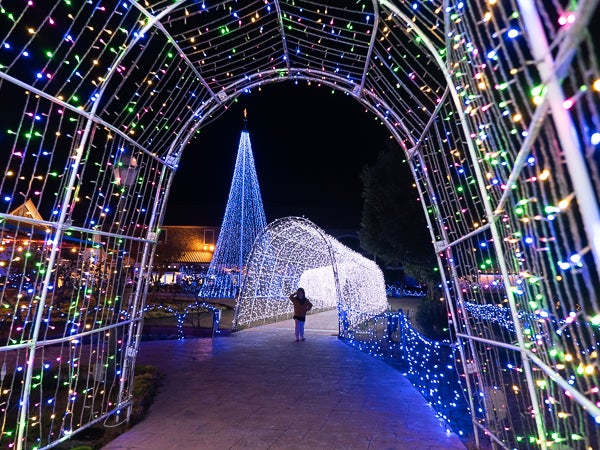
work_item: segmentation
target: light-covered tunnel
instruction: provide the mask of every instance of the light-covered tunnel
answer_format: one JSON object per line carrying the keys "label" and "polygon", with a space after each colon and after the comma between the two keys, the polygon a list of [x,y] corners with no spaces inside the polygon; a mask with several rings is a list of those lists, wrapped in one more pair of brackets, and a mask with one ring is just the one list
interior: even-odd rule
{"label": "light-covered tunnel", "polygon": [[[353,98],[386,126],[409,164],[437,254],[443,296],[451,318],[453,344],[459,349],[464,393],[473,413],[473,428],[504,448],[535,447],[594,448],[600,440],[600,378],[597,349],[600,318],[600,194],[599,151],[600,139],[597,0],[567,2],[434,0],[430,1],[193,0],[47,1],[0,3],[0,158],[3,170],[0,186],[0,271],[3,275],[2,304],[2,413],[1,448],[49,448],[97,422],[126,420],[131,402],[132,378],[154,252],[177,168],[191,141],[202,151],[200,131],[235,101],[269,83],[299,83],[336,90]],[[63,379],[55,395],[39,380]]]}
{"label": "light-covered tunnel", "polygon": [[377,264],[345,246],[326,233],[308,219],[296,217],[286,217],[270,223],[257,237],[247,262],[243,286],[236,303],[235,327],[239,329],[250,326],[291,318],[293,310],[289,297],[298,287],[302,287],[313,305],[314,313],[320,310],[337,309],[340,321],[340,330],[344,332],[355,329],[362,323],[388,309],[383,273]]}

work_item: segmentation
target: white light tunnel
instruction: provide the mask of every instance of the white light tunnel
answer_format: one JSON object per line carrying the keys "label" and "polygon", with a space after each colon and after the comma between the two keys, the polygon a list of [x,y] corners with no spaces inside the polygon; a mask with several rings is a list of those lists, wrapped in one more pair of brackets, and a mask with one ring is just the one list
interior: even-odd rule
{"label": "white light tunnel", "polygon": [[249,257],[243,286],[237,302],[234,323],[235,328],[239,329],[292,317],[293,309],[288,296],[299,287],[304,288],[316,311],[338,308],[341,329],[352,330],[365,321],[387,309],[387,300],[383,275],[377,264],[345,246],[307,219],[296,217],[286,217],[272,222],[257,237]]}

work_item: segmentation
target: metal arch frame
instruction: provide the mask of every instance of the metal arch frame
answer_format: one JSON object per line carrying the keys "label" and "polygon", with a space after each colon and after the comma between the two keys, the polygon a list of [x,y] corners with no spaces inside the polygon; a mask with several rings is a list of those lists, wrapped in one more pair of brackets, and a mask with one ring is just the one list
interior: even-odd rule
{"label": "metal arch frame", "polygon": [[[364,100],[365,95],[384,105],[390,111],[392,116],[402,127],[406,137],[414,144],[413,138],[405,126],[401,117],[383,100],[373,92],[364,92],[364,87],[372,55],[380,15],[378,5],[378,0],[372,0],[374,17],[372,30],[361,81],[359,85],[335,74],[312,69],[297,68],[291,65],[283,21],[280,0],[274,0],[275,7],[277,14],[279,31],[282,39],[288,75],[282,78],[290,80],[298,79],[298,73],[307,73],[308,75],[299,78],[322,83],[353,96],[382,120],[400,145],[406,151],[404,143],[397,131],[389,122],[389,118],[380,113],[370,102]],[[175,48],[198,77],[209,92],[212,99],[215,103],[211,106],[208,104],[202,105],[192,116],[202,115],[205,111],[204,118],[219,109],[227,101],[238,97],[241,93],[234,95],[225,93],[231,90],[235,90],[237,85],[244,84],[239,89],[243,90],[250,89],[265,84],[282,81],[281,70],[274,69],[247,76],[227,85],[224,92],[227,97],[223,98],[212,90],[170,34],[159,21],[170,12],[183,6],[192,0],[179,0],[158,15],[153,15],[145,8],[139,4],[139,0],[132,0],[132,4],[142,13],[154,21],[155,25]],[[181,152],[192,135],[203,125],[204,119],[200,119],[178,143],[174,141],[167,154],[177,154],[174,166],[176,168],[181,158]],[[180,128],[185,129],[197,120],[193,117]],[[260,82],[252,83],[247,83],[248,79],[260,78]],[[276,75],[271,80],[264,78],[270,74]],[[348,88],[341,87],[335,81],[343,85],[349,84]],[[329,83],[328,78],[334,80]],[[129,53],[127,49],[123,53]]]}
{"label": "metal arch frame", "polygon": [[[517,0],[523,19],[532,33],[544,38],[533,42],[533,50],[539,70],[548,89],[541,105],[536,110],[532,121],[536,126],[549,107],[552,111],[552,118],[558,131],[558,136],[566,155],[567,165],[574,181],[574,189],[585,204],[597,206],[582,209],[582,215],[585,226],[591,239],[593,257],[597,261],[596,268],[600,274],[600,212],[592,186],[588,178],[580,175],[586,173],[584,161],[579,143],[572,132],[574,128],[571,117],[562,106],[565,98],[557,74],[553,69],[555,67],[535,5],[525,0]],[[533,370],[530,361],[541,369],[558,384],[564,387],[568,385],[562,377],[550,371],[543,361],[531,354],[526,345],[513,292],[508,288],[507,296],[517,338],[518,345],[510,348],[519,350],[528,387],[530,400],[536,413],[534,418],[541,450],[547,449],[544,424],[541,415],[533,378]],[[506,286],[510,286],[508,268],[500,242],[500,234],[496,225],[498,217],[498,209],[493,207],[486,193],[484,180],[479,166],[474,164],[475,173],[479,190],[485,209],[488,223],[485,228],[491,231],[502,277]],[[468,121],[461,106],[461,103],[448,69],[437,53],[428,37],[415,25],[411,25],[423,40],[430,53],[434,57],[446,80],[456,112],[459,116],[464,135],[469,137]],[[578,40],[574,38],[561,47],[561,67],[565,67],[573,56]],[[536,132],[524,142],[510,180],[516,179]],[[589,20],[598,0],[587,0],[578,8],[589,13],[582,16]],[[598,410],[584,396],[574,396],[577,402],[600,417]],[[410,19],[388,0],[379,0],[380,4],[387,7],[405,21]],[[458,322],[453,320],[457,337],[465,338],[470,342],[479,340],[468,327],[469,334],[461,333],[457,326]],[[477,161],[477,155],[471,139],[467,138],[466,143],[472,161]],[[456,242],[445,240],[439,248],[449,251]],[[575,33],[581,40],[581,30],[585,25],[579,23]],[[504,346],[496,341],[485,340],[488,345]],[[483,227],[473,232],[474,235],[482,232]],[[438,253],[438,262],[441,270],[443,267]],[[419,152],[417,147],[411,153]],[[453,276],[456,283],[456,271]],[[460,302],[464,311],[464,302]],[[455,320],[453,307],[451,312]],[[461,240],[468,238],[464,235]],[[505,195],[501,201],[505,201]]]}
{"label": "metal arch frame", "polygon": [[[394,136],[401,147],[406,151],[406,148],[398,131],[390,122],[390,116],[398,122],[399,126],[404,132],[406,137],[414,144],[414,139],[409,132],[402,119],[384,100],[377,97],[376,93],[366,92],[365,95],[356,95],[355,91],[341,87],[334,80],[346,80],[328,74],[334,81],[331,81],[315,76],[313,71],[307,71],[312,76],[297,75],[305,70],[292,69],[296,70],[296,74],[284,77],[279,76],[268,79],[256,75],[250,78],[260,78],[254,83],[246,84],[227,98],[232,100],[244,94],[244,90],[250,90],[264,85],[285,82],[292,82],[299,79],[323,84],[341,92],[348,94],[356,98],[357,101],[367,108],[386,125],[388,129]],[[203,120],[196,121],[193,117],[182,127],[184,129],[192,125],[193,122],[197,122],[179,142],[175,142],[169,150],[169,154],[183,149],[187,142],[196,131],[199,128],[203,125]],[[206,103],[200,110],[197,110],[196,115],[200,114],[206,117],[219,110],[222,105]],[[385,116],[378,111],[368,99],[383,105],[392,112],[389,116]],[[279,73],[280,71],[274,70],[266,73]],[[235,83],[229,87],[235,88]],[[324,73],[318,72],[323,75]]]}
{"label": "metal arch frame", "polygon": [[[164,164],[165,168],[161,174],[161,179],[167,179],[166,190],[167,197],[175,173],[175,169],[181,157],[181,151],[191,136],[207,120],[206,116],[199,119],[195,115],[206,111],[211,112],[220,110],[226,102],[242,94],[243,90],[269,83],[299,79],[318,82],[353,96],[362,104],[366,106],[374,115],[382,120],[409,157],[420,158],[419,146],[425,132],[416,141],[408,131],[406,125],[394,109],[390,108],[391,114],[398,119],[399,125],[392,125],[389,120],[390,116],[383,114],[374,106],[373,102],[382,103],[387,107],[388,105],[377,97],[377,92],[364,91],[364,86],[373,49],[374,40],[376,33],[373,33],[359,90],[356,89],[359,85],[351,83],[348,87],[348,79],[337,76],[331,73],[291,67],[289,57],[286,57],[288,70],[272,70],[272,73],[280,75],[267,80],[262,79],[260,82],[245,84],[251,77],[247,79],[241,79],[225,87],[226,91],[233,90],[240,86],[240,90],[224,97],[217,94],[209,87],[210,100],[201,106],[191,118],[179,130],[185,130],[188,125],[192,130],[182,134],[185,138],[178,137],[173,140],[166,155],[174,157],[163,160],[119,130],[102,120],[96,113],[99,103],[105,92],[108,81],[115,73],[113,68],[107,78],[102,82],[99,96],[94,100],[90,111],[79,110],[68,104],[0,71],[0,78],[5,79],[23,88],[31,91],[77,114],[87,121],[81,137],[74,145],[75,163],[71,171],[68,186],[73,187],[74,177],[82,165],[82,151],[90,140],[90,131],[94,124],[99,124],[106,127],[125,140],[141,150],[152,158]],[[557,77],[569,58],[569,50],[573,51],[577,43],[577,39],[569,40],[574,34],[569,32],[559,51],[559,56],[556,61],[548,60],[547,48],[542,45],[537,49],[539,70],[548,76],[548,82],[551,87],[544,100],[544,104],[535,111],[534,118],[541,118],[545,113],[551,101],[553,109],[558,108],[564,95],[561,90],[560,83]],[[461,116],[461,125],[465,136],[469,136],[469,124],[463,111],[447,67],[439,56],[432,43],[417,25],[412,24],[412,28],[425,42],[427,47],[437,62],[447,81],[455,111]],[[147,238],[134,238],[145,244],[143,267],[152,264],[153,253],[149,250],[155,243],[155,237],[152,232],[156,225],[162,223],[165,211],[165,202],[156,202],[153,207],[151,224]],[[143,11],[150,21],[142,28],[147,30],[154,26],[165,34],[170,43],[181,52],[180,48],[159,20],[167,13],[165,9],[157,15],[151,15],[137,4],[138,0],[134,0],[137,8]],[[596,239],[598,224],[598,210],[592,208],[591,215],[584,216],[594,245],[592,252],[597,261],[600,241]],[[491,204],[484,195],[484,205],[488,222],[484,230],[490,229],[494,237],[494,242],[498,242],[498,231],[496,227],[496,221],[498,217],[498,205],[495,210],[491,209]],[[569,122],[558,123],[556,128],[561,128],[561,140],[572,152],[577,153],[578,146],[577,139],[569,135]],[[53,222],[48,225],[56,230],[53,242],[59,241],[62,234],[67,229],[65,220],[68,213],[62,213],[58,222]],[[483,227],[468,235],[464,235],[458,240],[450,242],[445,238],[438,248],[444,250],[451,251],[454,245],[482,232]],[[392,1],[374,1],[374,5],[378,12],[378,6],[388,7],[401,17],[408,21],[408,16],[402,14]],[[115,59],[114,67],[130,53],[138,39],[129,40],[127,45]],[[540,367],[544,365],[523,349],[521,339],[518,345],[510,349],[518,349],[523,357],[526,364],[529,359]],[[579,181],[581,169],[581,160],[566,164],[574,175],[573,179]],[[576,187],[581,198],[593,200],[594,196],[590,191],[589,186]],[[580,7],[580,11],[586,11],[598,4],[598,0],[585,0]],[[282,39],[286,41],[282,23],[280,0],[275,0],[278,11],[278,15]],[[524,142],[519,153],[519,162],[523,159],[532,138]],[[401,130],[406,132],[406,136],[412,142],[408,153],[402,140]],[[426,127],[431,126],[439,112],[440,105],[431,114],[429,122]],[[467,144],[472,160],[475,154],[472,141],[467,138]],[[459,334],[461,338],[469,339],[471,343],[477,338],[470,332],[466,334]],[[477,173],[477,177],[480,193],[485,193],[483,187],[481,173]],[[167,9],[172,10],[185,4],[190,0],[181,0]],[[520,171],[516,163],[514,169],[509,180],[515,179]],[[130,331],[130,340],[127,348],[137,348],[139,341],[133,342]],[[141,292],[141,277],[139,278],[136,299],[145,294]],[[130,323],[131,329],[142,321],[141,317],[133,319]],[[515,318],[516,308],[513,297],[510,302],[511,312]],[[537,424],[541,442],[544,443],[543,431],[538,420]],[[504,253],[499,244],[495,244],[498,255],[504,259]],[[39,335],[39,315],[37,313],[35,337]],[[40,221],[19,218],[22,222],[40,224]],[[200,75],[186,56],[186,63],[191,67],[195,74]],[[558,109],[561,117],[569,119],[569,114]],[[47,290],[43,290],[42,295],[42,302],[46,302]],[[526,10],[532,6],[522,1],[522,9]],[[554,71],[552,66],[556,63],[560,63],[559,71]],[[421,200],[424,194],[421,186],[417,183]],[[113,233],[97,232],[97,234],[115,237]],[[504,269],[501,276],[506,280],[508,272]],[[507,193],[498,204],[503,205],[507,198]],[[23,425],[20,420],[19,431],[22,438]],[[80,228],[82,232],[94,233],[92,230]],[[531,394],[530,388],[530,397],[534,403],[537,397]],[[506,262],[502,260],[500,266],[506,269]],[[53,257],[49,260],[51,266],[56,263]],[[48,277],[44,281],[44,287],[48,286]],[[204,79],[200,77],[201,82],[208,88]],[[71,194],[67,193],[64,198],[68,200]],[[25,380],[31,384],[31,376]],[[2,217],[13,217],[2,213]],[[127,405],[126,399],[120,404]],[[529,377],[527,386],[531,387]],[[134,356],[128,360],[134,362]],[[24,396],[26,404],[29,398]],[[374,20],[375,27],[379,20]],[[584,26],[578,21],[577,26]],[[563,55],[563,48],[568,55]],[[600,270],[600,263],[595,266]],[[456,279],[456,272],[451,275]],[[264,75],[270,71],[260,72]],[[287,75],[281,77],[282,72]],[[513,295],[509,292],[509,299]],[[590,212],[583,211],[584,215]],[[425,214],[428,221],[431,219]],[[135,307],[139,306],[136,300]],[[534,12],[529,13],[535,16]]]}
{"label": "metal arch frame", "polygon": [[278,0],[273,0],[276,8],[278,19],[278,23],[280,34],[281,34],[284,51],[284,56],[286,61],[286,65],[288,69],[288,73],[291,69],[290,64],[289,51],[287,45],[287,41],[285,31],[283,24],[283,19],[281,10],[280,1]]}
{"label": "metal arch frame", "polygon": [[[508,288],[507,296],[516,331],[516,335],[530,398],[535,414],[535,422],[542,450],[546,450],[545,430],[536,393],[532,367],[526,353],[527,348],[525,342],[524,333],[520,326],[515,325],[520,323],[514,293]],[[460,125],[466,138],[466,145],[472,161],[477,161],[477,153],[472,140],[468,138],[471,134],[467,120],[461,105],[458,93],[446,65],[435,50],[432,43],[417,25],[413,25],[436,61],[446,80],[455,109],[460,118]],[[500,234],[496,224],[496,217],[491,203],[486,193],[484,178],[479,164],[473,165],[476,180],[485,210],[485,214],[493,237],[493,245],[496,251],[501,274],[506,286],[510,285],[509,271],[501,244]],[[409,18],[387,0],[379,0],[381,4],[387,7],[405,21]],[[438,254],[438,262],[442,271],[443,269],[441,261]],[[457,281],[455,273],[455,283]],[[456,332],[461,332],[455,328]]]}
{"label": "metal arch frame", "polygon": [[[281,82],[281,69],[265,71],[246,77],[227,85],[224,92],[226,96],[217,95],[198,71],[171,35],[162,24],[161,20],[171,12],[184,6],[192,0],[178,0],[155,16],[136,0],[131,0],[132,5],[148,18],[148,22],[141,32],[123,51],[113,65],[115,67],[126,56],[143,34],[145,30],[155,27],[163,34],[199,79],[208,92],[213,102],[201,105],[192,116],[180,129],[185,130],[189,125],[190,129],[182,139],[174,140],[166,155],[175,155],[174,159],[167,157],[164,163],[173,169],[177,167],[182,156],[182,151],[189,139],[204,123],[203,117],[193,126],[197,116],[205,112],[204,117],[208,116],[214,111],[218,111],[227,101],[238,97],[241,93],[234,96],[226,94],[227,90],[235,90],[237,85],[245,83],[240,87],[241,91],[272,82]],[[378,5],[378,0],[372,0],[374,17],[371,35],[360,85],[356,84],[334,74],[317,70],[298,68],[291,66],[280,4],[280,0],[274,0],[278,20],[277,21],[284,48],[284,55],[287,67],[287,77],[282,77],[291,80],[298,79],[298,73],[305,73],[309,74],[300,78],[322,83],[353,96],[384,122],[400,146],[407,152],[402,138],[396,129],[390,124],[389,119],[382,114],[369,102],[365,101],[365,94],[379,103],[384,105],[387,110],[391,111],[391,115],[402,127],[406,137],[414,146],[414,141],[412,136],[404,125],[402,118],[382,99],[373,92],[364,92],[364,87],[372,55],[380,15]],[[124,133],[91,114],[89,118],[107,127],[138,147],[132,139]],[[260,78],[260,82],[247,84],[247,79]],[[275,74],[272,80],[265,79],[264,75]],[[340,87],[336,81],[343,85],[349,84],[348,88]],[[102,94],[95,100],[95,104],[99,104]],[[75,112],[82,113],[73,107],[69,108]],[[102,83],[106,86],[110,76]],[[171,178],[176,175],[173,171]],[[330,82],[326,78],[334,80]]]}
{"label": "metal arch frame", "polygon": [[[105,79],[101,88],[91,107],[82,135],[74,149],[73,162],[69,171],[67,186],[63,198],[63,204],[69,204],[73,195],[78,173],[80,169],[83,156],[83,151],[88,141],[96,113],[108,82],[116,72],[115,68],[128,52],[126,51],[119,55],[113,65],[113,69]],[[21,447],[26,427],[31,385],[32,383],[37,344],[43,318],[44,308],[40,307],[36,311],[33,324],[32,337],[29,348],[24,384],[25,388],[22,395],[16,434],[17,448]],[[48,267],[54,267],[63,234],[66,229],[68,208],[61,208],[55,227],[55,231],[51,239],[52,247],[48,261]],[[48,270],[43,279],[39,302],[40,306],[45,304],[53,274],[53,270]],[[149,21],[138,36],[134,37],[133,42],[137,42],[145,30],[149,30],[154,25],[154,21]],[[121,387],[123,387],[127,377],[125,372],[122,378]],[[166,14],[171,10],[168,8],[162,13]]]}
{"label": "metal arch frame", "polygon": [[[552,119],[557,131],[559,141],[563,150],[575,191],[581,202],[588,206],[581,208],[583,223],[590,238],[592,249],[592,254],[596,262],[596,269],[600,275],[600,209],[594,189],[586,175],[585,161],[580,143],[573,133],[574,127],[572,117],[563,106],[565,96],[558,75],[554,69],[555,65],[537,9],[533,1],[516,0],[525,23],[531,34],[539,37],[531,41],[532,52],[535,58],[538,69],[547,88],[547,93]],[[581,15],[588,20],[591,19],[593,11],[599,0],[584,0],[579,8],[588,14]],[[561,48],[567,52],[560,64],[565,67],[573,56],[577,39],[568,42],[566,47]],[[581,34],[583,28],[575,28],[575,31]]]}
{"label": "metal arch frame", "polygon": [[[87,144],[94,121],[91,119],[96,116],[97,109],[104,94],[104,89],[117,69],[113,69],[103,83],[89,113],[81,138],[76,146],[72,165],[68,177],[67,188],[63,197],[63,204],[69,204],[73,195],[75,185],[83,156],[83,149]],[[38,337],[40,333],[44,312],[44,308],[38,308],[35,315],[31,342],[29,348],[24,384],[31,387]],[[63,234],[66,228],[68,208],[61,208],[52,239],[52,248],[48,262],[48,267],[54,267]],[[19,414],[17,430],[17,440],[19,447],[22,443],[27,423],[27,418],[30,390],[26,388],[21,399],[22,404]],[[42,283],[42,290],[40,296],[40,304],[45,304],[52,277],[52,270],[47,270]],[[126,56],[124,51],[115,61],[114,68]],[[154,24],[150,20],[142,30],[149,30]],[[121,385],[125,385],[126,377],[124,373]],[[140,34],[133,39],[134,43],[140,39]],[[163,13],[168,14],[169,7]]]}
{"label": "metal arch frame", "polygon": [[355,95],[360,98],[364,89],[364,86],[368,72],[369,65],[371,61],[371,58],[377,33],[377,29],[379,22],[380,17],[379,15],[378,0],[372,0],[373,4],[374,17],[373,26],[371,34],[371,39],[369,44],[369,48],[365,60],[365,66],[363,74],[359,88]]}
{"label": "metal arch frame", "polygon": [[[281,81],[281,78],[292,80],[298,78],[298,73],[305,72],[309,74],[305,79],[325,84],[354,96],[385,122],[391,132],[395,131],[370,102],[366,102],[361,96],[372,51],[375,33],[372,33],[366,65],[358,92],[355,85],[352,90],[344,89],[342,85],[349,83],[346,78],[336,76],[326,72],[292,68],[286,52],[287,77],[281,77],[281,70],[274,70],[261,73],[261,80],[253,86],[252,83],[247,83],[247,79],[242,79],[229,85],[226,90],[235,89],[236,84],[243,84],[238,92],[238,96],[245,90],[270,82]],[[445,63],[441,58],[428,37],[414,22],[411,28],[423,41],[430,54],[442,72],[446,81],[453,104],[459,116],[464,135],[469,136],[471,131],[468,127],[468,122],[462,109],[459,97]],[[500,244],[499,232],[496,228],[494,211],[490,202],[486,195],[484,179],[479,166],[474,165],[475,173],[480,193],[484,203],[488,223],[492,233],[504,282],[509,286],[509,278],[507,265]],[[517,338],[520,348],[530,396],[534,409],[539,411],[531,367],[525,353],[526,348],[522,330],[517,326]],[[186,135],[177,146],[174,142],[168,154],[175,151],[177,155],[177,165],[181,157],[184,145],[197,129],[201,126],[203,121],[201,119]],[[407,23],[411,20],[393,4],[387,0],[374,1],[375,9],[378,15],[377,3],[387,8]],[[418,151],[418,142],[413,139],[407,129],[403,127],[406,134],[412,144],[412,148],[408,151],[403,147],[408,157]],[[517,309],[513,295],[509,290],[508,295],[514,322],[518,323]],[[276,7],[282,40],[286,43],[285,35],[283,31],[281,9],[277,0]],[[472,161],[476,161],[476,153],[472,140],[466,139],[467,145]],[[538,434],[541,439],[544,435],[544,428],[539,414],[536,414],[536,423],[538,430]],[[209,107],[209,111],[217,110],[226,99],[221,100],[213,94],[213,98],[218,102]],[[436,107],[430,118],[428,125],[432,124],[440,109]],[[163,26],[158,26],[170,42],[175,43]],[[263,78],[268,73],[278,75],[271,80]],[[169,182],[169,189],[176,172],[172,172]],[[398,139],[398,134],[394,133],[397,142],[403,144],[402,139]],[[339,82],[342,86],[328,81],[328,78]],[[442,268],[441,260],[437,254],[439,267]],[[457,274],[453,273],[454,281],[457,282]],[[174,5],[179,6],[184,4],[185,0]],[[451,314],[455,316],[454,308],[451,306]],[[378,26],[378,21],[374,20],[374,27]],[[201,110],[197,110],[195,115],[201,114]],[[339,286],[335,287],[339,297]],[[190,61],[186,59],[187,64],[192,65]],[[387,108],[391,111],[395,112],[394,108]],[[470,382],[467,390],[471,391]],[[454,320],[455,327],[459,321]],[[419,196],[424,196],[419,190]],[[545,443],[541,448],[545,449]],[[424,209],[426,204],[422,203]],[[337,273],[335,277],[337,284]],[[287,44],[284,50],[287,51]],[[399,123],[404,123],[399,119]]]}

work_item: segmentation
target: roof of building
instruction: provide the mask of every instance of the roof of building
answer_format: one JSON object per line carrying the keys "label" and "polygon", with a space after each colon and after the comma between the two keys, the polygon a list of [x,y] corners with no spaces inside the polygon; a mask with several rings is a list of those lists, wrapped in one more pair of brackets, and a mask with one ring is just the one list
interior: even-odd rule
{"label": "roof of building", "polygon": [[184,251],[182,255],[178,260],[179,263],[195,264],[200,263],[210,263],[211,259],[212,259],[213,253],[209,251],[199,250],[187,250],[189,251]]}

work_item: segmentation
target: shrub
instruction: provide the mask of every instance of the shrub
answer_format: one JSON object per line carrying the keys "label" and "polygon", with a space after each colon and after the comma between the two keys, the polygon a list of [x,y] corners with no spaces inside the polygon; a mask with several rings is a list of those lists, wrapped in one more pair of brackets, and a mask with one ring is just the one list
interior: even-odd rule
{"label": "shrub", "polygon": [[430,339],[441,340],[449,337],[448,328],[449,326],[447,312],[445,303],[438,300],[426,299],[417,307],[416,317],[416,321],[419,328],[424,335]]}

